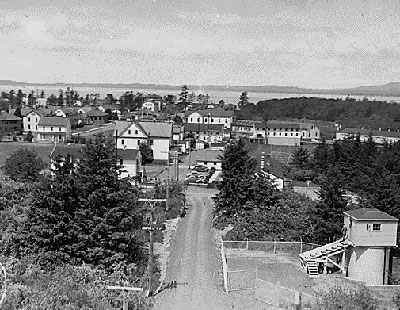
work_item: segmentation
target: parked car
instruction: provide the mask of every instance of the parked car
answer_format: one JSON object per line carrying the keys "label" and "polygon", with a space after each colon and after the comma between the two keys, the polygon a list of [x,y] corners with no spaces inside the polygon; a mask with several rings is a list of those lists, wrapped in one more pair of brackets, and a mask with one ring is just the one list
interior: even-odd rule
{"label": "parked car", "polygon": [[194,171],[201,172],[208,172],[209,169],[207,169],[209,168],[203,165],[196,165],[193,169]]}

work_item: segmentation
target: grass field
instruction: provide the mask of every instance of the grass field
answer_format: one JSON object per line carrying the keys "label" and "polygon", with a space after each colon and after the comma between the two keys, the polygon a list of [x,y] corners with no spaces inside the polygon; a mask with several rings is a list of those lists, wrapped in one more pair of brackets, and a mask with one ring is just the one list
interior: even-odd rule
{"label": "grass field", "polygon": [[[7,158],[14,152],[21,148],[26,148],[36,150],[39,155],[42,159],[45,164],[46,169],[50,164],[50,160],[49,156],[54,147],[54,144],[49,144],[22,142],[0,142],[0,167],[3,167]],[[3,177],[1,168],[0,170],[0,176]]]}

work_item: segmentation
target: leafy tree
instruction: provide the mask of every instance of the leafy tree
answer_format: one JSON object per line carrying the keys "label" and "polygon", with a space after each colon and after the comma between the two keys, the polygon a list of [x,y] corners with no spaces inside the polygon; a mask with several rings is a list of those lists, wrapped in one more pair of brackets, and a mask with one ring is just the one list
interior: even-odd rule
{"label": "leafy tree", "polygon": [[6,159],[5,164],[3,168],[5,174],[15,181],[20,181],[24,182],[31,181],[38,181],[39,172],[44,168],[44,163],[35,150],[28,148],[20,148],[14,152]]}
{"label": "leafy tree", "polygon": [[139,150],[142,156],[142,164],[152,163],[150,162],[152,162],[154,158],[153,157],[153,151],[147,143],[142,142],[139,146]]}
{"label": "leafy tree", "polygon": [[183,120],[182,119],[179,115],[175,115],[173,119],[173,122],[176,124],[183,124]]}
{"label": "leafy tree", "polygon": [[25,138],[25,141],[30,142],[34,141],[33,140],[33,136],[32,131],[28,131],[28,132]]}
{"label": "leafy tree", "polygon": [[322,295],[315,309],[318,310],[334,310],[338,309],[347,310],[379,310],[379,302],[373,295],[365,286],[357,289],[349,289],[343,288],[339,286],[335,286],[327,292],[322,292]]}

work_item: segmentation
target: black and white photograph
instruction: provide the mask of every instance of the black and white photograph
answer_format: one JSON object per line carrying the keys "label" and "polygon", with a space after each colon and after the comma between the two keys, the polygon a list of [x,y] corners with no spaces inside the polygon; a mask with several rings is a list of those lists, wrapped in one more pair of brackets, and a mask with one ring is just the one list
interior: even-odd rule
{"label": "black and white photograph", "polygon": [[400,217],[400,2],[395,0],[0,0],[0,310],[400,310],[400,257],[398,224]]}

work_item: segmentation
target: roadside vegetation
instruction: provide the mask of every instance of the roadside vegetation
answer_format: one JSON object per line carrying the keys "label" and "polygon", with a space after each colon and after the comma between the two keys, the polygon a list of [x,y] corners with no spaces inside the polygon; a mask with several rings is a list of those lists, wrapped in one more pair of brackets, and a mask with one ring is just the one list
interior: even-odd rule
{"label": "roadside vegetation", "polygon": [[[109,309],[110,303],[115,303],[117,299],[128,298],[137,309],[149,309],[151,300],[145,298],[144,293],[131,293],[127,296],[121,291],[106,290],[106,285],[117,285],[147,288],[148,240],[148,232],[142,229],[148,222],[148,206],[137,199],[146,197],[165,198],[165,187],[161,184],[157,184],[154,190],[145,194],[129,183],[119,178],[121,168],[116,160],[113,142],[102,135],[98,135],[88,140],[79,161],[69,156],[57,159],[52,174],[37,178],[38,171],[42,166],[35,153],[30,150],[18,150],[6,160],[4,173],[19,176],[0,183],[0,260],[8,272],[8,289],[6,302],[1,309]],[[183,207],[182,185],[173,183],[170,187],[169,211],[162,205],[155,207],[155,218],[161,223],[169,218],[176,217]],[[36,168],[18,164],[21,151]],[[158,272],[156,267],[155,278]]]}

